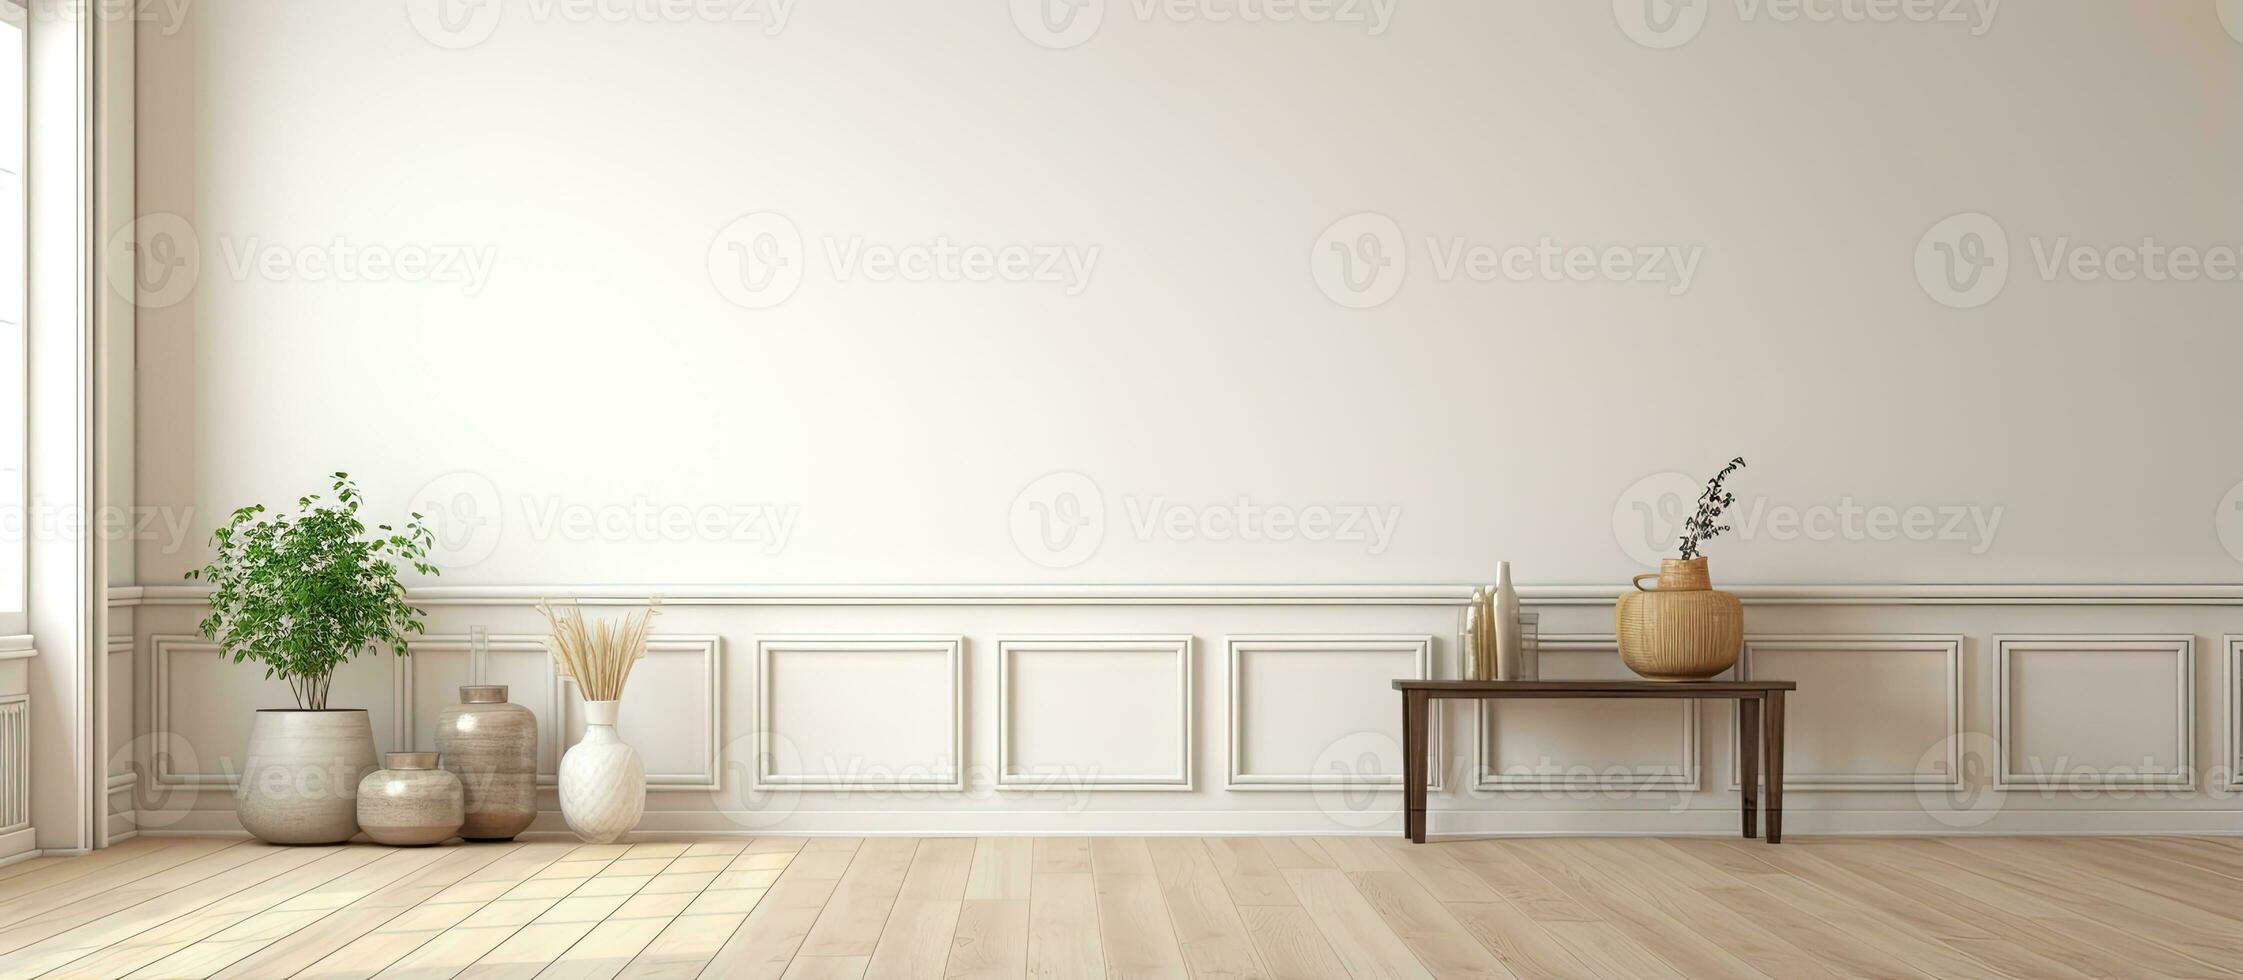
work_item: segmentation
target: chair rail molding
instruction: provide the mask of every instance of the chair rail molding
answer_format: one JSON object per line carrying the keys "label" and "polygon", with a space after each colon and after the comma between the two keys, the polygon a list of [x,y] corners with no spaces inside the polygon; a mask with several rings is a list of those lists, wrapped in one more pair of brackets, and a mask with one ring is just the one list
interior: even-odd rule
{"label": "chair rail molding", "polygon": [[[700,584],[652,585],[594,584],[427,586],[408,590],[411,601],[425,605],[533,605],[542,599],[568,599],[589,604],[643,605],[654,596],[671,605],[945,605],[950,604],[1055,605],[1379,605],[1465,606],[1475,586],[1447,584],[1085,584]],[[2060,584],[2007,583],[1722,585],[1750,605],[2243,605],[2243,585],[2219,583],[2082,583]],[[1627,585],[1522,585],[1517,589],[1526,605],[1607,605],[1632,588]],[[114,606],[204,605],[208,586],[145,584],[109,588],[107,601]]]}

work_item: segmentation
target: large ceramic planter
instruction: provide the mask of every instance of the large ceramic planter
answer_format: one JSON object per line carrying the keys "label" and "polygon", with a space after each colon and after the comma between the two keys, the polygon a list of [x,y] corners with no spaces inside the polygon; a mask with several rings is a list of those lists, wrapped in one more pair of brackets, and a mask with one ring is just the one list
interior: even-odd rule
{"label": "large ceramic planter", "polygon": [[[1620,657],[1631,670],[1648,679],[1660,681],[1691,681],[1708,679],[1732,667],[1740,656],[1743,634],[1741,602],[1733,594],[1712,589],[1705,558],[1663,560],[1660,573],[1635,577],[1636,592],[1621,595],[1615,610],[1615,630]],[[1645,590],[1642,580],[1657,577],[1656,588]]]}
{"label": "large ceramic planter", "polygon": [[559,801],[566,824],[583,840],[590,843],[611,843],[622,839],[637,825],[644,812],[646,780],[641,760],[635,750],[622,742],[616,732],[618,701],[588,701],[583,703],[587,725],[583,738],[566,752],[559,767]]}
{"label": "large ceramic planter", "polygon": [[357,810],[360,827],[374,842],[394,846],[427,846],[455,837],[464,820],[462,783],[456,775],[438,767],[438,753],[394,752],[386,754],[383,768],[366,776],[359,784]]}
{"label": "large ceramic planter", "polygon": [[237,798],[237,815],[244,828],[259,839],[278,844],[331,844],[347,841],[357,833],[356,792],[364,776],[377,768],[374,741],[367,712],[363,709],[294,710],[270,709],[256,712]]}
{"label": "large ceramic planter", "polygon": [[536,816],[536,718],[528,708],[507,702],[508,688],[502,685],[461,686],[461,703],[442,710],[435,739],[443,767],[459,777],[465,791],[465,820],[459,835],[470,841],[509,840],[528,828]]}

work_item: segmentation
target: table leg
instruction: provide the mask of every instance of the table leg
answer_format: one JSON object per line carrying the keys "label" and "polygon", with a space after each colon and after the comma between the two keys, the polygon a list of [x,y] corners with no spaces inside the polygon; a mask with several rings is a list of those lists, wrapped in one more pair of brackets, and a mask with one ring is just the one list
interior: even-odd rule
{"label": "table leg", "polygon": [[1405,835],[1414,843],[1424,843],[1427,831],[1426,823],[1427,789],[1429,778],[1427,763],[1430,695],[1419,691],[1406,691],[1404,695],[1403,731]]}
{"label": "table leg", "polygon": [[1782,790],[1784,778],[1785,703],[1783,690],[1766,691],[1763,721],[1766,815],[1765,823],[1766,839],[1769,844],[1780,844],[1782,823]]}
{"label": "table leg", "polygon": [[1760,698],[1738,698],[1737,705],[1739,727],[1737,747],[1739,766],[1739,783],[1741,788],[1742,836],[1748,839],[1757,837],[1757,812],[1760,800],[1758,764],[1761,747],[1760,727],[1762,704]]}

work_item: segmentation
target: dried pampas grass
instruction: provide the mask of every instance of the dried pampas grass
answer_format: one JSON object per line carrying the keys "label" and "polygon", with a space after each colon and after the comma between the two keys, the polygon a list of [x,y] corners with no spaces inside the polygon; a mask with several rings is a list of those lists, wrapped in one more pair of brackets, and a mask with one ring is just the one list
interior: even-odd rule
{"label": "dried pampas grass", "polygon": [[603,619],[587,625],[581,606],[571,604],[557,614],[550,603],[541,600],[537,607],[546,618],[550,628],[548,647],[560,676],[574,681],[583,701],[619,701],[633,664],[645,655],[652,621],[658,613],[652,604],[643,611],[627,615],[619,622]]}

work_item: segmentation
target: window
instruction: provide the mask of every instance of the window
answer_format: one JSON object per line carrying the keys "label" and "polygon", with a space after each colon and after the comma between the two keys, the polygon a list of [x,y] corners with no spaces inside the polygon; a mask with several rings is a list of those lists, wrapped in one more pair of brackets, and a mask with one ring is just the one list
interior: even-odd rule
{"label": "window", "polygon": [[27,119],[27,32],[30,20],[21,0],[0,0],[0,622],[20,623],[26,607],[26,544],[42,530],[36,516],[26,512],[27,396],[25,310],[27,216],[24,174]]}

